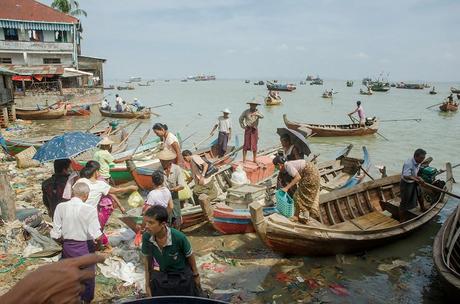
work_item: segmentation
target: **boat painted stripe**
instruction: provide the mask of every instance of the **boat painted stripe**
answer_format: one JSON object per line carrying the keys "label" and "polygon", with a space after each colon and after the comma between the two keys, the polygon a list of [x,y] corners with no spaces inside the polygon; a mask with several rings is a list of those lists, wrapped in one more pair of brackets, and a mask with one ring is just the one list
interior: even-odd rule
{"label": "boat painted stripe", "polygon": [[218,218],[213,218],[214,222],[221,223],[226,223],[235,224],[246,225],[252,223],[251,219],[245,219],[247,220],[240,219],[236,219]]}

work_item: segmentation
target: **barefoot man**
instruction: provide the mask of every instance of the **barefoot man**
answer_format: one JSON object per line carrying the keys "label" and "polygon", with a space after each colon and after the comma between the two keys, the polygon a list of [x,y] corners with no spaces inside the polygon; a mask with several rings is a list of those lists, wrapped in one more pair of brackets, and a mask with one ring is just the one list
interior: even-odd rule
{"label": "barefoot man", "polygon": [[253,160],[256,164],[257,149],[258,135],[258,125],[259,119],[265,117],[257,110],[257,106],[261,104],[254,101],[246,103],[250,105],[250,108],[244,111],[241,115],[239,119],[240,126],[245,130],[244,134],[243,157],[243,162],[247,161],[246,160],[247,151],[253,151]]}

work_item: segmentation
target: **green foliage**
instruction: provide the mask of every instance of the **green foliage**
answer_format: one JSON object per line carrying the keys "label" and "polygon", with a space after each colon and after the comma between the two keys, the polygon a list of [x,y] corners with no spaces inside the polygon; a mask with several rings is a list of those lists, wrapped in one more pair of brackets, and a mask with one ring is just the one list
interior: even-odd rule
{"label": "green foliage", "polygon": [[87,12],[82,9],[79,8],[79,4],[77,1],[73,0],[53,0],[51,7],[52,7],[64,13],[68,14],[72,16],[82,16],[87,17]]}

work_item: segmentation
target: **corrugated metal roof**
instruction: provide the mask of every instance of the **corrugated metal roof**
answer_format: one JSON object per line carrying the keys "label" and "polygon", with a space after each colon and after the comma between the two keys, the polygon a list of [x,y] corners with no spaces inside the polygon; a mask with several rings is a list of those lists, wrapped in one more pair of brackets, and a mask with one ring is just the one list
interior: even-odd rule
{"label": "corrugated metal roof", "polygon": [[0,74],[15,75],[15,72],[11,70],[6,67],[0,65]]}
{"label": "corrugated metal roof", "polygon": [[62,75],[64,72],[64,67],[61,65],[42,65],[38,66],[8,66],[8,69],[14,71],[16,74],[21,75]]}
{"label": "corrugated metal roof", "polygon": [[43,4],[37,1],[31,0],[1,0],[0,3],[1,8],[0,11],[0,19],[12,20],[31,21],[41,22],[64,23],[77,23],[79,22],[77,18],[70,16]]}

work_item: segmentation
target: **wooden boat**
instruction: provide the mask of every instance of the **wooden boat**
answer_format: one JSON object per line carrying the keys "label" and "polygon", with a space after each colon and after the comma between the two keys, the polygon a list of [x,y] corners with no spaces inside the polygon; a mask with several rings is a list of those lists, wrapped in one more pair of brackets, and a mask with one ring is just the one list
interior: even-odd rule
{"label": "wooden boat", "polygon": [[372,89],[371,91],[370,89],[367,91],[363,91],[365,90],[360,89],[360,94],[363,95],[373,95]]}
{"label": "wooden boat", "polygon": [[323,85],[323,80],[319,78],[317,78],[313,79],[310,83],[310,85]]}
{"label": "wooden boat", "polygon": [[90,107],[89,105],[67,105],[67,110],[65,115],[68,116],[88,116],[91,114]]}
{"label": "wooden boat", "polygon": [[434,90],[432,90],[428,92],[430,93],[428,94],[432,95],[436,95],[438,93]]}
{"label": "wooden boat", "polygon": [[265,84],[264,81],[261,80],[257,82],[254,82],[254,85],[264,85]]}
{"label": "wooden boat", "polygon": [[65,104],[62,104],[62,105],[55,109],[51,108],[42,109],[32,108],[16,108],[16,117],[20,119],[27,120],[46,120],[57,119],[63,117],[66,113],[66,108]]}
{"label": "wooden boat", "polygon": [[[446,204],[447,198],[443,193],[435,193],[424,188],[423,192],[425,199],[434,203],[424,212],[420,211],[418,207],[410,210],[411,218],[403,222],[398,222],[398,214],[400,199],[400,174],[363,183],[351,188],[334,191],[320,196],[320,221],[310,220],[308,224],[302,224],[294,222],[279,214],[273,214],[264,218],[261,204],[255,202],[249,206],[253,223],[260,238],[274,251],[304,256],[331,255],[361,251],[385,244],[408,235],[433,219]],[[453,182],[451,166],[449,162],[446,166],[447,178],[443,189],[450,192]]]}
{"label": "wooden boat", "polygon": [[282,102],[282,101],[281,97],[277,98],[275,98],[271,96],[267,96],[264,101],[265,101],[265,105],[268,106],[280,105]]}
{"label": "wooden boat", "polygon": [[111,90],[115,89],[115,86],[113,85],[109,85],[109,86],[102,88],[105,90]]}
{"label": "wooden boat", "polygon": [[324,92],[322,95],[322,98],[328,98],[332,99],[333,97],[333,93],[331,92],[326,92],[328,91]]}
{"label": "wooden boat", "polygon": [[100,107],[99,110],[102,116],[107,117],[117,118],[130,119],[136,118],[139,119],[149,119],[151,114],[150,110],[145,110],[134,112],[119,112],[103,110]]}
{"label": "wooden boat", "polygon": [[353,81],[347,81],[346,83],[347,87],[352,87],[353,85]]}
{"label": "wooden boat", "polygon": [[451,92],[451,93],[456,94],[460,94],[460,89],[459,89],[452,87],[450,88]]}
{"label": "wooden boat", "polygon": [[369,86],[372,90],[372,91],[377,92],[386,92],[390,90],[390,85],[389,83],[385,83],[380,81],[377,81],[370,83]]}
{"label": "wooden boat", "polygon": [[442,280],[442,286],[448,298],[457,300],[460,295],[460,254],[459,256],[460,248],[460,208],[458,205],[457,207],[444,223],[434,239],[433,248],[433,256],[434,264]]}
{"label": "wooden boat", "polygon": [[314,137],[324,137],[347,136],[361,136],[374,134],[378,131],[379,123],[377,119],[371,120],[371,124],[364,127],[357,123],[337,125],[323,124],[312,124],[293,122],[288,120],[286,114],[284,114],[283,117],[286,126],[291,129],[299,131],[305,134],[315,134]]}
{"label": "wooden boat", "polygon": [[268,90],[273,91],[285,91],[290,92],[295,90],[296,88],[296,86],[292,84],[281,84],[269,82],[268,83],[268,80],[266,85]]}
{"label": "wooden boat", "polygon": [[[367,149],[363,146],[364,159],[359,159],[347,157],[353,146],[349,145],[339,153],[336,159],[320,163],[318,167],[321,177],[321,190],[323,194],[337,189],[348,188],[355,186],[363,180],[365,175],[360,173],[360,167],[369,170],[370,164],[369,155]],[[210,202],[206,196],[200,197],[200,204],[207,219],[217,231],[223,234],[239,234],[255,232],[251,219],[249,209],[233,208],[227,204],[222,202]],[[267,190],[266,197],[271,197],[277,182],[277,174],[259,183],[259,185],[264,185]],[[273,206],[264,206],[262,211],[265,217],[277,211]]]}
{"label": "wooden boat", "polygon": [[454,103],[446,102],[439,106],[440,111],[445,112],[456,112],[458,109],[458,103]]}
{"label": "wooden boat", "polygon": [[250,83],[250,80],[245,80],[245,83],[248,84]]}

